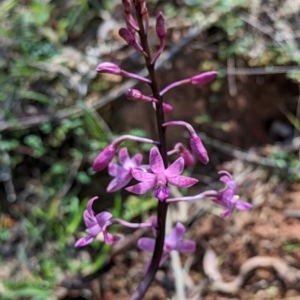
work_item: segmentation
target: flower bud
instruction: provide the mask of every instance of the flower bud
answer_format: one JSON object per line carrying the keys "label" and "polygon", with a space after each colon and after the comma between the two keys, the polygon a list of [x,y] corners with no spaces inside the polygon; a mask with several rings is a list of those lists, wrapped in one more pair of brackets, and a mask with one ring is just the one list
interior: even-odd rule
{"label": "flower bud", "polygon": [[127,29],[126,28],[121,28],[119,31],[120,38],[121,37],[125,40],[128,45],[134,45],[135,43],[135,38],[133,34]]}
{"label": "flower bud", "polygon": [[168,113],[172,111],[173,109],[173,107],[169,104],[163,103],[163,112],[167,114]]}
{"label": "flower bud", "polygon": [[184,164],[187,166],[194,166],[195,164],[195,162],[194,158],[188,149],[181,143],[177,143],[174,148],[175,149],[178,151],[180,158],[181,156],[184,160]]}
{"label": "flower bud", "polygon": [[209,162],[209,158],[206,150],[200,138],[196,135],[192,135],[190,139],[190,146],[193,152],[196,156],[203,164],[207,164]]}
{"label": "flower bud", "polygon": [[124,11],[127,13],[130,13],[132,9],[131,1],[129,0],[122,0],[122,3],[124,7]]}
{"label": "flower bud", "polygon": [[110,144],[97,156],[93,163],[93,170],[97,172],[97,171],[101,171],[107,167],[114,157],[117,151],[117,149],[115,145],[114,144]]}
{"label": "flower bud", "polygon": [[139,90],[135,89],[128,89],[125,95],[126,95],[126,97],[130,100],[141,100],[142,96],[142,94]]}
{"label": "flower bud", "polygon": [[214,80],[217,76],[217,72],[213,71],[208,71],[210,72],[205,72],[194,76],[190,78],[190,83],[194,85],[199,85],[201,86],[206,84]]}
{"label": "flower bud", "polygon": [[157,36],[161,39],[165,37],[166,35],[165,24],[165,20],[163,15],[162,12],[160,12],[157,17],[156,20],[156,32]]}
{"label": "flower bud", "polygon": [[107,73],[116,75],[120,75],[121,71],[121,70],[118,65],[117,65],[113,63],[107,62],[103,62],[105,63],[101,63],[97,66],[96,71],[99,73]]}

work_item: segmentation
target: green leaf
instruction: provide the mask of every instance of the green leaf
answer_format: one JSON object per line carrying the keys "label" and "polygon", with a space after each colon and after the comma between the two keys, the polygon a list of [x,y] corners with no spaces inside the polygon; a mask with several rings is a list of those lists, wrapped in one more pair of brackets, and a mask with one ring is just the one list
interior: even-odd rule
{"label": "green leaf", "polygon": [[105,131],[105,127],[107,127],[107,126],[100,116],[93,110],[92,109],[85,106],[83,106],[83,110],[84,124],[91,137],[98,140],[102,140],[108,141],[108,139],[107,135]]}

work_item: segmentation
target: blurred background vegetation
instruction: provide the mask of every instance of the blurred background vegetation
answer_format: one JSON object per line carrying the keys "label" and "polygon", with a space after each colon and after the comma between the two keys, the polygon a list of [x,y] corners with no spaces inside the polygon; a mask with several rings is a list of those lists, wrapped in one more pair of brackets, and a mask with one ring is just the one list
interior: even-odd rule
{"label": "blurred background vegetation", "polygon": [[[100,208],[111,209],[118,215],[129,220],[138,217],[156,206],[152,198],[145,198],[142,205],[136,206],[136,197],[129,197],[124,207],[121,194],[107,197],[105,190],[108,179],[106,174],[96,177],[91,170],[92,159],[120,132],[111,120],[112,103],[120,94],[118,87],[124,83],[121,79],[109,76],[96,76],[95,67],[100,61],[129,61],[128,69],[139,72],[143,67],[131,49],[125,46],[117,35],[118,28],[122,25],[122,9],[118,0],[79,0],[75,1],[39,0],[3,0],[0,4],[0,87],[0,181],[1,185],[0,248],[0,299],[57,299],[67,294],[60,286],[61,282],[79,274],[88,274],[101,268],[109,249],[99,242],[92,245],[91,255],[76,251],[73,246],[76,239],[83,235],[82,214],[88,198],[96,195],[109,198],[103,201]],[[230,0],[216,0],[212,1],[192,0],[164,1],[148,0],[150,12],[163,10],[169,22],[170,38],[187,38],[190,29],[206,26],[203,38],[216,39],[209,50],[213,52],[213,59],[204,60],[201,66],[202,70],[214,68],[221,70],[219,78],[211,87],[213,92],[219,92],[226,79],[229,59],[241,60],[245,67],[261,67],[257,72],[282,72],[298,84],[300,72],[295,72],[300,64],[299,37],[299,19],[295,14],[299,12],[300,6],[290,1]],[[297,152],[287,152],[278,147],[268,151],[267,159],[282,169],[299,166]],[[284,109],[283,114],[295,132],[300,131],[300,123],[295,111]],[[194,121],[199,124],[211,122],[213,116],[201,114]],[[131,133],[146,136],[146,130],[131,127]],[[295,181],[300,178],[295,171],[288,180]],[[128,147],[133,154],[137,145],[128,143]],[[98,179],[97,188],[91,182]],[[225,124],[214,123],[219,128]],[[141,151],[149,150],[139,145]],[[173,46],[170,41],[167,51]],[[82,292],[88,297],[88,290]],[[112,88],[115,93],[109,95]],[[284,69],[276,69],[279,65]]]}

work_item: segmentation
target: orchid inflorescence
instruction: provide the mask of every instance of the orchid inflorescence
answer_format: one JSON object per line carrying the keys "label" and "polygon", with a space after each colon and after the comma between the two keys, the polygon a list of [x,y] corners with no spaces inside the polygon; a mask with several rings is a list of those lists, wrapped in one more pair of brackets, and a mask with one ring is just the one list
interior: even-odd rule
{"label": "orchid inflorescence", "polygon": [[[93,170],[97,172],[107,168],[110,175],[115,178],[107,186],[107,192],[114,192],[123,188],[132,193],[140,195],[152,190],[154,198],[158,199],[157,216],[151,217],[149,222],[141,223],[132,223],[119,219],[114,219],[111,213],[105,211],[95,214],[92,208],[93,203],[98,197],[90,199],[84,212],[84,220],[86,227],[87,236],[79,239],[76,243],[75,247],[81,247],[90,243],[101,233],[106,244],[112,244],[118,241],[121,237],[109,233],[109,226],[117,224],[131,228],[151,228],[154,233],[154,238],[143,237],[138,240],[137,245],[139,249],[153,252],[152,258],[147,264],[145,269],[146,273],[143,280],[130,299],[140,299],[143,295],[153,280],[158,267],[164,263],[172,250],[187,253],[193,252],[196,247],[195,241],[183,239],[186,228],[179,221],[166,237],[165,230],[167,209],[169,204],[180,201],[195,201],[207,198],[225,210],[220,215],[226,218],[230,216],[234,208],[242,210],[250,209],[252,205],[246,202],[240,201],[236,193],[237,184],[228,171],[220,171],[220,181],[225,184],[224,190],[220,191],[211,190],[192,196],[172,198],[169,185],[185,188],[191,187],[197,183],[197,179],[181,175],[185,166],[193,166],[195,162],[194,155],[202,164],[207,164],[210,160],[207,151],[192,125],[183,121],[173,121],[165,122],[164,115],[172,111],[172,105],[163,102],[163,95],[173,88],[187,84],[201,86],[214,80],[218,73],[214,71],[206,72],[175,82],[160,90],[157,83],[155,64],[164,50],[166,37],[165,20],[164,16],[161,12],[157,15],[155,31],[159,41],[159,47],[153,57],[148,42],[149,16],[145,0],[122,0],[126,24],[126,28],[119,29],[119,34],[129,46],[134,47],[144,58],[149,74],[149,79],[122,69],[116,64],[109,62],[101,62],[96,69],[98,73],[108,73],[137,80],[148,85],[152,91],[149,96],[136,89],[130,89],[125,93],[128,100],[141,101],[152,104],[156,114],[158,130],[158,139],[156,140],[129,135],[120,136],[105,148],[96,158],[93,164]],[[181,126],[186,129],[189,135],[189,144],[191,151],[181,143],[177,143],[172,150],[167,151],[165,137],[166,129],[170,126]],[[148,164],[142,165],[143,156],[139,152],[130,158],[126,147],[120,148],[120,144],[127,140],[154,145],[150,151]],[[179,157],[169,165],[167,157],[175,154]],[[127,186],[132,179],[138,180],[136,184]],[[119,164],[112,162],[118,153]]]}

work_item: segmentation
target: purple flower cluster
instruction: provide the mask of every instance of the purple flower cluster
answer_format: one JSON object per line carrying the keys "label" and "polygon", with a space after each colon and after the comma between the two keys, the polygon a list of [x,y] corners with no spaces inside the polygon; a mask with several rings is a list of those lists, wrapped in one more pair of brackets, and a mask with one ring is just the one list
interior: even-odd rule
{"label": "purple flower cluster", "polygon": [[[214,71],[206,72],[173,83],[162,89],[158,88],[155,72],[155,64],[165,47],[166,32],[164,15],[160,12],[157,16],[155,30],[160,45],[152,57],[147,40],[149,24],[149,16],[145,0],[122,0],[126,24],[126,28],[119,29],[119,34],[127,44],[135,49],[144,57],[149,73],[149,79],[126,71],[116,64],[109,62],[101,62],[96,69],[98,73],[107,73],[137,80],[148,85],[152,92],[147,95],[136,89],[130,89],[126,92],[126,96],[129,100],[140,101],[147,103],[151,103],[155,111],[157,119],[159,138],[155,140],[128,135],[120,136],[107,146],[103,150],[95,159],[93,165],[93,170],[98,172],[107,168],[110,176],[114,177],[107,187],[107,192],[114,192],[124,188],[129,192],[140,195],[152,191],[154,197],[158,200],[157,217],[152,217],[148,223],[132,223],[119,219],[114,219],[111,213],[107,212],[94,213],[92,206],[97,197],[92,198],[88,203],[84,214],[87,236],[79,239],[76,243],[75,247],[81,247],[90,243],[101,233],[106,244],[113,244],[121,238],[108,232],[109,227],[114,224],[135,228],[147,227],[152,228],[155,238],[141,237],[136,245],[142,250],[153,252],[153,259],[147,264],[148,278],[131,298],[140,299],[154,277],[157,268],[163,264],[173,250],[185,253],[194,252],[196,245],[194,241],[183,239],[186,229],[183,224],[177,222],[170,233],[166,237],[164,229],[167,209],[170,203],[181,201],[195,201],[206,198],[225,209],[220,216],[229,217],[234,208],[242,210],[250,209],[252,205],[246,202],[240,201],[236,193],[237,184],[227,171],[220,171],[220,181],[225,184],[225,189],[221,191],[209,190],[194,196],[172,198],[169,186],[173,185],[182,188],[188,188],[198,183],[197,179],[181,175],[186,166],[192,166],[196,163],[194,156],[203,164],[207,164],[209,160],[208,152],[191,124],[181,120],[164,122],[164,114],[172,112],[172,105],[163,102],[163,95],[173,88],[185,85],[191,85],[202,86],[214,80],[218,74]],[[189,133],[189,147],[177,142],[173,149],[166,150],[165,131],[168,126],[182,126]],[[130,157],[127,147],[120,148],[120,144],[125,140],[153,144],[150,151],[148,163],[142,164],[143,156],[139,152]],[[176,154],[178,158],[168,165],[167,157]],[[133,179],[139,182],[128,186]],[[113,161],[118,154],[118,164]],[[135,9],[135,15],[131,12]]]}

